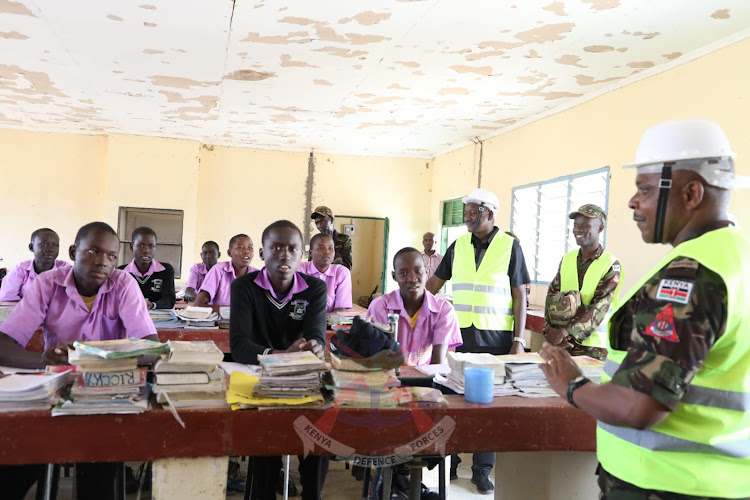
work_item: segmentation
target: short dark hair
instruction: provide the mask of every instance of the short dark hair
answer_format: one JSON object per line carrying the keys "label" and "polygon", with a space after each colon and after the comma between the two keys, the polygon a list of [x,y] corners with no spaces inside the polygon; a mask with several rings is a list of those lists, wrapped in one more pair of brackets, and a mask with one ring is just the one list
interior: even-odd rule
{"label": "short dark hair", "polygon": [[142,226],[137,228],[132,232],[131,241],[135,241],[136,237],[140,235],[142,236],[149,235],[153,235],[154,239],[158,239],[156,233],[153,229],[149,227]]}
{"label": "short dark hair", "polygon": [[302,234],[299,228],[295,224],[288,220],[279,220],[272,223],[263,230],[261,241],[262,246],[268,238],[271,230],[275,229],[284,228],[288,228],[296,231],[299,235],[302,242]]}
{"label": "short dark hair", "polygon": [[[202,247],[207,246],[214,246],[217,250],[217,252],[220,252],[220,248],[218,244],[214,241],[213,240],[209,240],[205,242],[204,242],[202,246]],[[231,243],[230,246],[231,248]]]}
{"label": "short dark hair", "polygon": [[42,228],[35,230],[31,235],[30,242],[33,243],[34,239],[40,235],[42,233],[46,232],[50,232],[54,234],[59,237],[55,231],[49,228]]}
{"label": "short dark hair", "polygon": [[[252,239],[246,234],[242,233],[235,235],[229,240],[229,249],[231,249],[236,240],[240,238],[247,238],[251,240],[252,243]],[[218,244],[217,247],[218,249]]]}
{"label": "short dark hair", "polygon": [[332,235],[325,233],[316,233],[311,239],[309,243],[310,247],[310,249],[312,249],[318,239],[325,238],[330,238],[333,242],[333,238]]}
{"label": "short dark hair", "polygon": [[103,222],[91,222],[81,227],[78,231],[75,238],[74,243],[75,246],[78,246],[81,240],[86,237],[93,231],[100,231],[109,234],[113,235],[119,239],[118,235],[113,228],[109,225]]}
{"label": "short dark hair", "polygon": [[393,258],[393,267],[395,271],[396,265],[396,260],[401,256],[408,253],[416,253],[420,255],[421,257],[421,253],[418,249],[411,247],[405,247],[397,251]]}

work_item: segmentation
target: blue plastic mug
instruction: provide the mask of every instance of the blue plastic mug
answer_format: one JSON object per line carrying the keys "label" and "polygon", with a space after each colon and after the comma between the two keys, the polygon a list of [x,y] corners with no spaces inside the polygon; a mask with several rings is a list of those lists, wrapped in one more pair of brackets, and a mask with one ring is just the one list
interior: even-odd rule
{"label": "blue plastic mug", "polygon": [[465,399],[470,402],[477,403],[492,403],[494,388],[494,369],[482,367],[468,367],[464,369],[465,387]]}

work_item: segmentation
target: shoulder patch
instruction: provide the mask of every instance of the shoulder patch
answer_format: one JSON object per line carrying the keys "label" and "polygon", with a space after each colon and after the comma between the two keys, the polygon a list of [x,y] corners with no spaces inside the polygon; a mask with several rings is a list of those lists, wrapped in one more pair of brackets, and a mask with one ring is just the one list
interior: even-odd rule
{"label": "shoulder patch", "polygon": [[675,327],[672,305],[668,304],[656,317],[650,325],[645,329],[644,334],[665,340],[671,342],[678,342],[679,338],[677,335]]}
{"label": "shoulder patch", "polygon": [[662,279],[659,283],[655,298],[658,300],[664,300],[681,304],[688,304],[691,296],[694,284],[694,282],[671,279]]}
{"label": "shoulder patch", "polygon": [[665,269],[693,269],[697,270],[699,266],[699,262],[693,259],[685,257],[678,257],[667,265]]}
{"label": "shoulder patch", "polygon": [[620,272],[621,270],[621,265],[619,264],[613,264],[612,266],[612,270],[616,272]]}

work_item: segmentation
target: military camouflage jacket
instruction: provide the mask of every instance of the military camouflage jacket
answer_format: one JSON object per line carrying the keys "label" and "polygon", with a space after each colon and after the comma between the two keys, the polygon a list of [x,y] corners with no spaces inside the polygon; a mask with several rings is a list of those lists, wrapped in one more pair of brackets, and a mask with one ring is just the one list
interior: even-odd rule
{"label": "military camouflage jacket", "polygon": [[335,255],[333,263],[343,265],[351,270],[353,264],[352,259],[352,245],[350,236],[338,232],[334,229],[333,234],[333,238],[335,250]]}
{"label": "military camouflage jacket", "polygon": [[[599,327],[609,309],[620,279],[620,266],[619,261],[615,261],[610,269],[599,282],[591,302],[588,306],[582,305],[578,310],[575,316],[565,328],[571,336],[574,347],[574,354],[585,354],[585,349],[575,349],[585,340]],[[592,258],[582,261],[580,252],[577,258],[578,277],[579,287],[582,285],[585,274],[593,261],[602,255],[603,249],[600,245]],[[551,296],[560,291],[561,275],[559,266],[558,271],[548,289],[547,296]],[[551,328],[547,311],[545,309],[545,319],[544,334]]]}

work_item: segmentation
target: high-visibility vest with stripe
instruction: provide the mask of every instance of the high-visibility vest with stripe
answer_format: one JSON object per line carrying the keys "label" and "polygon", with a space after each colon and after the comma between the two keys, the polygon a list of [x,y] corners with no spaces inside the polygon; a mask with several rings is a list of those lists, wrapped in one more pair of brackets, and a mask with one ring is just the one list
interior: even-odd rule
{"label": "high-visibility vest with stripe", "polygon": [[[602,254],[591,263],[584,276],[583,284],[579,287],[577,259],[581,249],[577,249],[565,254],[562,261],[560,270],[561,280],[560,287],[561,291],[576,290],[581,291],[582,303],[586,306],[590,305],[599,283],[609,270],[617,259],[608,250],[603,250]],[[581,345],[606,348],[607,344],[606,336],[609,314],[607,314],[598,327]],[[611,312],[619,292],[619,282],[609,308]],[[619,281],[622,282],[622,270]]]}
{"label": "high-visibility vest with stripe", "polygon": [[[750,318],[747,289],[750,278],[750,240],[734,226],[711,231],[677,246],[643,279],[638,283],[616,307],[615,312],[626,304],[645,283],[668,263],[678,257],[689,257],[722,277],[728,290],[726,329],[710,349],[706,358],[677,407],[664,421],[646,430],[620,427],[598,422],[597,435],[597,456],[605,470],[617,477],[645,489],[660,490],[696,496],[731,498],[750,497]],[[627,352],[616,349],[617,337],[610,331],[610,349],[601,383],[610,380]]]}
{"label": "high-visibility vest with stripe", "polygon": [[478,330],[495,330],[512,331],[514,326],[513,303],[508,269],[514,241],[512,237],[502,232],[498,232],[491,242],[477,270],[474,249],[471,240],[471,233],[460,236],[455,243],[452,276],[453,303],[461,328],[469,327],[473,324]]}

